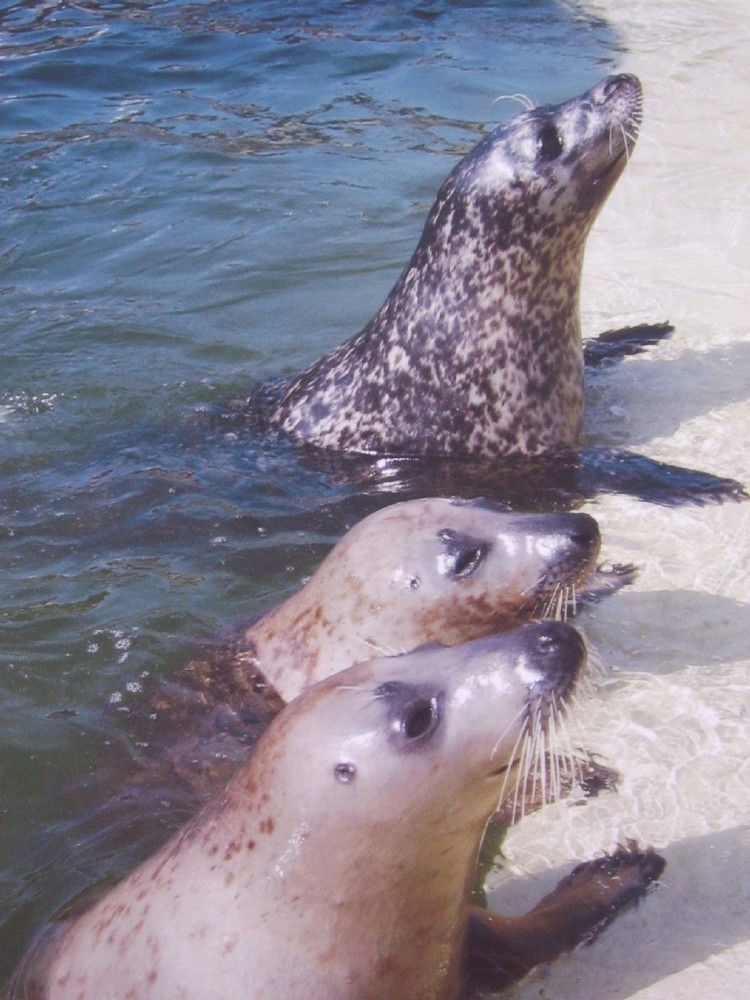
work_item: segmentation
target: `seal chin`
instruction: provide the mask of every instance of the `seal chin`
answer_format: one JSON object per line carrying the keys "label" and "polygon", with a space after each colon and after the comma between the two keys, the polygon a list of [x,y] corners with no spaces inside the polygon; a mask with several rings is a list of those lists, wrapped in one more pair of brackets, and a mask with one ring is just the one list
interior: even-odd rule
{"label": "seal chin", "polygon": [[605,183],[613,185],[623,171],[628,159],[629,151],[627,145],[609,164],[602,169],[592,182],[596,186]]}

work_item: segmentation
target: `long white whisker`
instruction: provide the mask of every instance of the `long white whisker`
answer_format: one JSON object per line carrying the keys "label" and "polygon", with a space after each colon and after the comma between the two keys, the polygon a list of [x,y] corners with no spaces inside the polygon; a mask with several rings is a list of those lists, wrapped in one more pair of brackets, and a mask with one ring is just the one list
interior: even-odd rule
{"label": "long white whisker", "polygon": [[516,101],[521,104],[525,111],[531,111],[537,105],[527,95],[520,93],[516,93],[514,94],[500,95],[493,99],[493,103],[496,103],[507,100]]}

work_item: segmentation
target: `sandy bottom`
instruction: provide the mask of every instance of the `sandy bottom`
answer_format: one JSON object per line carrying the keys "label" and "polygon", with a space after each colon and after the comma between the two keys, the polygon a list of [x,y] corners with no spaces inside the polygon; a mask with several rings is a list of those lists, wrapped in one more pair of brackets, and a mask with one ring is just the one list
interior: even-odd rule
{"label": "sandy bottom", "polygon": [[[506,867],[489,881],[491,906],[507,913],[530,907],[579,859],[591,857],[630,836],[657,847],[669,864],[660,887],[593,944],[534,974],[504,996],[520,1000],[543,997],[558,1000],[725,1000],[746,995],[750,974],[750,733],[750,503],[668,509],[613,495],[588,507],[601,523],[607,556],[639,565],[637,584],[594,610],[583,622],[588,636],[612,668],[611,679],[587,704],[586,723],[576,734],[623,773],[620,791],[576,807],[562,802],[522,821],[505,840]],[[677,329],[672,339],[643,357],[628,360],[599,379],[590,402],[598,423],[624,445],[654,458],[734,478],[750,486],[750,238],[748,232],[750,164],[750,9],[745,0],[668,0],[624,3],[604,0],[588,5],[620,29],[625,48],[621,69],[638,73],[645,87],[645,122],[634,158],[595,229],[587,255],[583,308],[586,333],[642,321],[671,320]]]}

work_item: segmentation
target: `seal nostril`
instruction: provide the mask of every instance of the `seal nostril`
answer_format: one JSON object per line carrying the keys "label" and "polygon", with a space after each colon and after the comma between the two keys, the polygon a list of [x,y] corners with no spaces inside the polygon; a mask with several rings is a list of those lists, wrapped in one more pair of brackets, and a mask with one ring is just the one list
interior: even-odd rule
{"label": "seal nostril", "polygon": [[538,652],[546,656],[551,654],[555,654],[559,646],[558,637],[550,631],[540,632],[536,640],[536,647]]}
{"label": "seal nostril", "polygon": [[604,97],[608,98],[619,89],[623,82],[623,75],[617,75],[615,76],[611,76],[604,82],[603,91]]}

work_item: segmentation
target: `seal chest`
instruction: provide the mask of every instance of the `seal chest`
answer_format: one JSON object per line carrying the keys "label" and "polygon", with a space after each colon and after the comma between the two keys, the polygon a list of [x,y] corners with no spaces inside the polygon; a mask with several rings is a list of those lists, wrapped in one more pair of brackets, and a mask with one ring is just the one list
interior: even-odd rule
{"label": "seal chest", "polygon": [[290,381],[270,421],[297,440],[327,449],[386,454],[491,457],[503,454],[537,455],[575,448],[582,429],[584,405],[583,364],[579,316],[579,290],[585,241],[595,218],[622,171],[641,120],[641,87],[635,76],[610,76],[580,97],[555,107],[541,107],[520,115],[493,131],[458,164],[440,189],[415,252],[380,311],[361,332]]}

